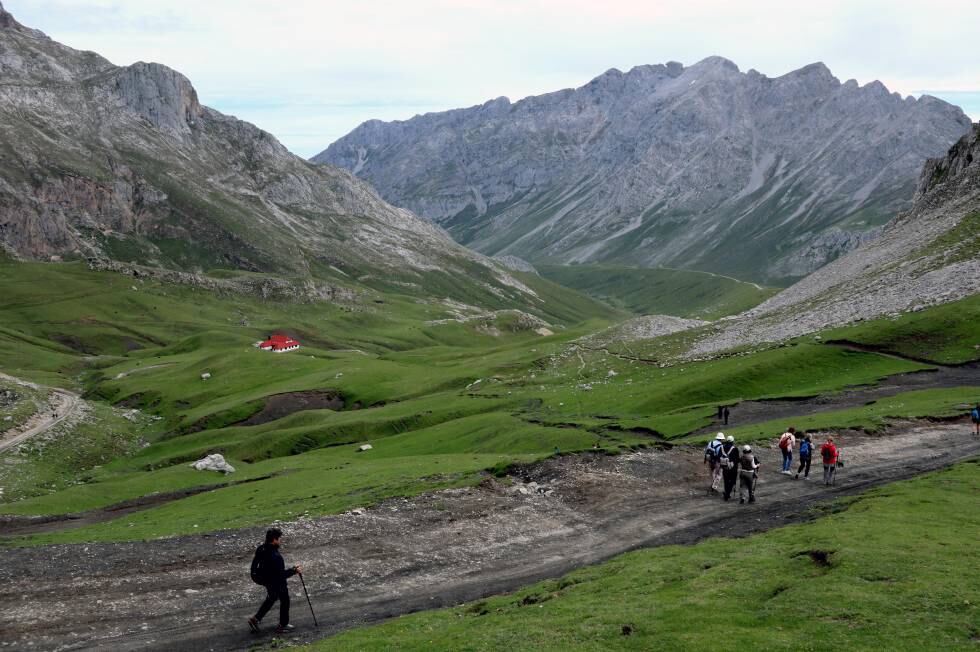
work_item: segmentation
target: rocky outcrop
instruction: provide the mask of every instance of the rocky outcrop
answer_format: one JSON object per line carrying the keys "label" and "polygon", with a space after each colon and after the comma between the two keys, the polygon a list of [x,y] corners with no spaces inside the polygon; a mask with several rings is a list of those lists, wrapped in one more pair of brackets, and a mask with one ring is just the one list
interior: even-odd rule
{"label": "rocky outcrop", "polygon": [[530,273],[537,275],[539,275],[537,269],[531,264],[525,260],[515,256],[505,255],[495,256],[494,259],[509,269],[514,271]]}
{"label": "rocky outcrop", "polygon": [[[428,296],[430,283],[439,297],[455,291],[490,308],[540,308],[541,301],[503,266],[454,243],[440,227],[383,201],[370,186],[344,169],[312,164],[289,153],[274,137],[250,124],[202,106],[189,79],[162,64],[142,62],[119,68],[95,53],[76,51],[20,24],[0,8],[0,248],[15,257],[27,259],[94,259],[102,268],[157,269],[158,278],[231,291],[259,292],[301,301],[351,298],[357,291],[397,287],[399,291]],[[276,274],[292,279],[278,286],[265,278],[255,288],[245,279],[207,281],[207,271],[217,269]]]}
{"label": "rocky outcrop", "polygon": [[386,199],[442,224],[459,241],[491,255],[515,255],[532,261],[571,262],[603,261],[654,266],[683,266],[769,282],[781,282],[804,275],[860,243],[862,236],[910,206],[918,173],[927,157],[941,155],[970,127],[963,111],[933,97],[901,98],[876,81],[861,87],[853,80],[841,83],[820,63],[772,79],[753,70],[743,73],[729,60],[714,56],[689,67],[676,63],[607,71],[584,86],[512,102],[501,97],[476,107],[429,114],[390,123],[369,120],[313,159],[342,166],[372,183]]}

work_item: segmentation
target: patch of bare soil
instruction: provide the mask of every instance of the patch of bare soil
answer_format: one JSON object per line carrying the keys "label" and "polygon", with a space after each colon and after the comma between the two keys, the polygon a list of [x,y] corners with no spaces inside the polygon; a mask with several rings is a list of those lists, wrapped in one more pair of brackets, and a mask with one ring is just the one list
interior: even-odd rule
{"label": "patch of bare soil", "polygon": [[267,396],[264,407],[247,419],[237,423],[234,425],[247,426],[258,425],[277,420],[297,412],[308,410],[328,409],[338,411],[344,408],[344,398],[337,390],[311,390],[285,393]]}
{"label": "patch of bare soil", "polygon": [[[315,631],[298,583],[292,581],[294,642],[304,641],[414,611],[446,606],[511,590],[640,547],[690,543],[712,536],[741,536],[813,517],[813,508],[823,502],[980,456],[980,441],[965,422],[938,424],[902,423],[883,436],[847,435],[838,438],[847,462],[833,487],[822,486],[818,467],[809,482],[778,474],[780,453],[776,448],[757,450],[763,464],[754,504],[741,505],[706,495],[707,477],[698,448],[684,446],[612,456],[587,454],[563,456],[517,470],[510,485],[489,478],[479,487],[440,491],[411,499],[392,499],[368,511],[286,523],[283,553],[289,563],[301,563],[321,628]],[[0,583],[17,587],[0,610],[0,649],[95,650],[243,650],[269,638],[249,634],[245,621],[263,599],[264,591],[248,580],[247,566],[265,528],[249,529],[137,543],[62,545],[8,551],[0,568]],[[274,624],[274,614],[263,623],[267,634]]]}

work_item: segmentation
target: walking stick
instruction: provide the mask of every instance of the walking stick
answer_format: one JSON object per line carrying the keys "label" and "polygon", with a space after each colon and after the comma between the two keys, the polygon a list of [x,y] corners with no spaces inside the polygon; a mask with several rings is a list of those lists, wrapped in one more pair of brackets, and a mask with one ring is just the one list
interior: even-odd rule
{"label": "walking stick", "polygon": [[302,573],[300,573],[301,582],[304,589],[304,593],[306,596],[314,622],[316,628],[318,629],[318,625],[312,605],[303,577]]}

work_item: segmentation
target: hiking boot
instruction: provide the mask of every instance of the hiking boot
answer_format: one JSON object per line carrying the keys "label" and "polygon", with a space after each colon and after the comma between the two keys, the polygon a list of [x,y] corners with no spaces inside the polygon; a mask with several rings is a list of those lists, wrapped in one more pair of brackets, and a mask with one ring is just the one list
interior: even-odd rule
{"label": "hiking boot", "polygon": [[294,626],[290,624],[284,625],[278,625],[274,633],[279,634],[285,634],[291,632],[294,628]]}
{"label": "hiking boot", "polygon": [[259,621],[253,616],[248,618],[248,625],[250,630],[254,633],[259,633],[260,630],[259,625]]}
{"label": "hiking boot", "polygon": [[750,503],[754,503],[755,502],[755,498],[754,497],[750,497],[748,502]]}
{"label": "hiking boot", "polygon": [[745,501],[744,497],[740,497],[739,502],[740,504],[744,504],[745,502]]}
{"label": "hiking boot", "polygon": [[799,473],[796,473],[794,476],[794,480],[798,480],[799,478]]}

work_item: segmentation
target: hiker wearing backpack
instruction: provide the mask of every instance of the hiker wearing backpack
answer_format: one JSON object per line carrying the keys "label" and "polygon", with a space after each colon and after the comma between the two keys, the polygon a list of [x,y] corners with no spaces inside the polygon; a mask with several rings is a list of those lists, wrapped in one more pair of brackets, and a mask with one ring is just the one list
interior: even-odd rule
{"label": "hiker wearing backpack", "polygon": [[781,473],[787,475],[791,473],[791,469],[793,453],[796,441],[795,438],[795,428],[791,427],[781,435],[778,445],[781,452],[783,460]]}
{"label": "hiker wearing backpack", "polygon": [[750,445],[744,445],[742,448],[742,453],[739,459],[739,472],[740,484],[739,486],[740,504],[745,504],[745,494],[747,493],[749,498],[748,502],[751,503],[755,502],[754,488],[760,466],[758,458],[752,452]]}
{"label": "hiker wearing backpack", "polygon": [[721,449],[725,439],[725,435],[720,432],[706,445],[704,453],[704,462],[708,466],[710,482],[708,489],[708,494],[717,493],[722,480],[722,469],[720,461]]}
{"label": "hiker wearing backpack", "polygon": [[724,492],[723,497],[725,501],[729,500],[734,490],[738,476],[739,451],[733,436],[729,435],[726,441],[722,446],[720,458],[720,462],[722,470],[724,486]]}
{"label": "hiker wearing backpack", "polygon": [[287,584],[288,578],[301,573],[301,567],[296,565],[286,569],[284,560],[279,551],[282,531],[277,528],[273,528],[266,531],[265,542],[257,548],[251,565],[250,574],[253,581],[264,586],[268,595],[256,614],[248,619],[249,628],[255,633],[259,632],[259,623],[278,599],[280,605],[279,624],[275,631],[278,635],[293,629],[289,622],[289,613],[290,601]]}
{"label": "hiker wearing backpack", "polygon": [[820,448],[823,465],[823,477],[825,485],[834,485],[835,473],[838,462],[838,450],[832,437],[828,437],[825,443]]}
{"label": "hiker wearing backpack", "polygon": [[980,402],[978,402],[976,406],[971,410],[971,419],[975,429],[975,435],[980,435]]}
{"label": "hiker wearing backpack", "polygon": [[804,480],[808,480],[809,471],[810,471],[813,446],[812,446],[811,435],[806,435],[800,444],[800,448],[799,452],[800,456],[800,460],[799,467],[793,479],[799,479],[800,471],[804,472]]}

